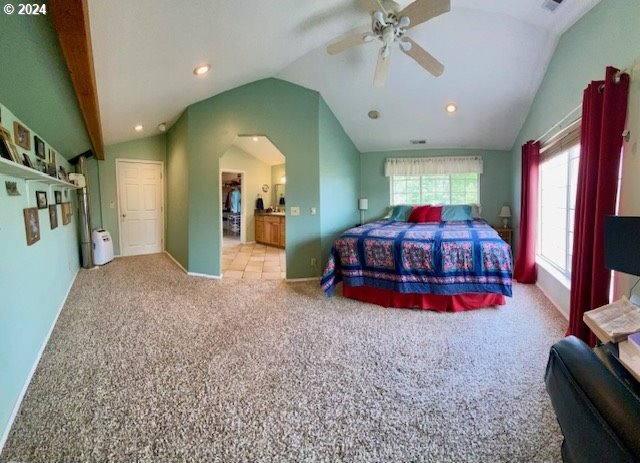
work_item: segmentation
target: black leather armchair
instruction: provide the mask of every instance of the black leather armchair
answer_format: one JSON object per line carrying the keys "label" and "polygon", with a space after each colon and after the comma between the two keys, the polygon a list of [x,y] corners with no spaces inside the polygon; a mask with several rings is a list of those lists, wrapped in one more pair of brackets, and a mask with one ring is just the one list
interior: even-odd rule
{"label": "black leather armchair", "polygon": [[593,350],[578,338],[571,336],[556,343],[551,349],[545,376],[546,387],[551,399],[564,439],[562,446],[562,455],[564,463],[640,462],[640,388],[637,382],[617,361],[611,347],[606,348],[600,347]]}

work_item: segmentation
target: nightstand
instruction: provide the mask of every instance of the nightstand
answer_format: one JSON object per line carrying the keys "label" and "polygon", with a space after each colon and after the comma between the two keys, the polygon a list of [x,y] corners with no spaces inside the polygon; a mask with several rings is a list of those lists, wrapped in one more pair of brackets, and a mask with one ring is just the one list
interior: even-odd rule
{"label": "nightstand", "polygon": [[501,227],[494,227],[501,239],[503,239],[510,246],[511,246],[512,238],[512,228],[504,228],[500,226]]}

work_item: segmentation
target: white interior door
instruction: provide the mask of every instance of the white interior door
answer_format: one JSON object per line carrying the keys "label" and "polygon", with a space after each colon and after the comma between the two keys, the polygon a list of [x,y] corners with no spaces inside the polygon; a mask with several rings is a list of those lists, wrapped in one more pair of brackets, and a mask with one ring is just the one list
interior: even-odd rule
{"label": "white interior door", "polygon": [[118,190],[120,223],[120,241],[121,255],[126,256],[156,253],[162,252],[163,208],[162,173],[162,164],[118,160],[117,165]]}

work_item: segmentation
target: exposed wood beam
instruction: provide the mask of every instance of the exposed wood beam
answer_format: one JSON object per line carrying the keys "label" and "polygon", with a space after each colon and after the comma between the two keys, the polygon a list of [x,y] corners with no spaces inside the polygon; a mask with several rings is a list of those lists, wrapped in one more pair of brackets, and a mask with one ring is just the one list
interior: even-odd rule
{"label": "exposed wood beam", "polygon": [[91,142],[97,159],[104,160],[104,146],[93,61],[87,0],[49,0],[48,5],[63,53],[80,106]]}

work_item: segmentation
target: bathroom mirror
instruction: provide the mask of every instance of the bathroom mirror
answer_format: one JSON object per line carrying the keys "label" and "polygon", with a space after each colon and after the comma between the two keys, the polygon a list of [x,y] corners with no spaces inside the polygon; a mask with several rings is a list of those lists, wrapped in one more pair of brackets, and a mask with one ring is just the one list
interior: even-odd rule
{"label": "bathroom mirror", "polygon": [[278,208],[279,209],[284,209],[285,207],[285,184],[275,184],[274,187],[274,206]]}

